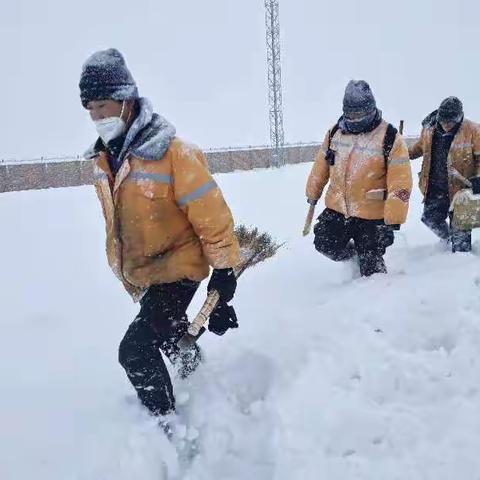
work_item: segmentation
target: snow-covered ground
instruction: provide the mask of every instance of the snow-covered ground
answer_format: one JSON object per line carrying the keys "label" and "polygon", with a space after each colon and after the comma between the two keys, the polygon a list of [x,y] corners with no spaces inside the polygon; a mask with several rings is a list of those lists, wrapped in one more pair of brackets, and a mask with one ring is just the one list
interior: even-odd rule
{"label": "snow-covered ground", "polygon": [[[237,221],[260,227],[287,244],[271,261],[244,275],[234,302],[241,327],[220,338],[208,333],[201,339],[207,361],[186,384],[176,384],[182,415],[190,427],[188,435],[199,431],[201,452],[183,478],[198,480],[351,480],[480,480],[480,248],[476,231],[475,254],[451,254],[441,249],[437,241],[419,221],[421,210],[419,195],[415,191],[409,221],[386,256],[390,274],[359,280],[348,266],[329,262],[314,251],[311,238],[300,237],[306,210],[303,190],[310,164],[280,169],[217,175]],[[117,345],[137,310],[108,269],[104,255],[104,225],[92,187],[0,194],[0,290],[1,294],[0,345],[0,479],[7,480],[157,480],[164,478],[165,464],[173,474],[177,467],[175,450],[139,406],[117,360]],[[190,313],[196,312],[205,290],[198,293]]]}

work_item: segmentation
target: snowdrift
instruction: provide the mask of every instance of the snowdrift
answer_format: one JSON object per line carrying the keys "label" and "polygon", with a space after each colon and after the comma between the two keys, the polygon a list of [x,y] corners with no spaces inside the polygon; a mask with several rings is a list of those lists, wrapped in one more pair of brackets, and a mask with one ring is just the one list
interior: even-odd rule
{"label": "snowdrift", "polygon": [[[257,226],[287,244],[273,259],[242,277],[235,302],[241,328],[219,337],[206,333],[201,340],[207,360],[192,379],[175,385],[186,438],[198,437],[201,452],[187,471],[180,473],[176,451],[138,404],[117,360],[117,346],[137,310],[105,265],[103,219],[92,187],[1,194],[0,213],[2,220],[0,286],[2,305],[0,348],[1,395],[0,474],[1,480],[156,480],[171,477],[190,479],[327,480],[424,480],[479,479],[480,417],[480,247],[476,231],[474,254],[449,254],[420,222],[421,204],[417,192],[413,197],[409,221],[386,256],[389,273],[362,280],[350,266],[332,263],[314,251],[311,237],[300,237],[307,208],[303,191],[310,164],[278,169],[216,175],[238,222]],[[189,312],[196,312],[206,293],[201,288]]]}

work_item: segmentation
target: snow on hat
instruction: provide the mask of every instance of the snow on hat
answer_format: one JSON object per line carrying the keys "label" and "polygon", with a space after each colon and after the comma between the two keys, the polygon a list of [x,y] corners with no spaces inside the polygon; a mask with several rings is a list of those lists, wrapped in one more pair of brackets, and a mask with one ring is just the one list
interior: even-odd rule
{"label": "snow on hat", "polygon": [[463,104],[457,97],[451,96],[442,101],[438,110],[437,115],[437,121],[442,122],[455,122],[457,123],[461,121],[463,116]]}
{"label": "snow on hat", "polygon": [[85,109],[89,101],[96,100],[113,100],[120,101],[138,98],[138,90],[135,82],[130,72],[127,67],[123,55],[114,48],[96,52],[88,58],[83,66],[79,84],[81,101]]}
{"label": "snow on hat", "polygon": [[366,114],[370,113],[376,109],[376,102],[369,85],[365,80],[351,80],[346,86],[343,102],[343,112],[347,115],[354,112],[363,112]]}

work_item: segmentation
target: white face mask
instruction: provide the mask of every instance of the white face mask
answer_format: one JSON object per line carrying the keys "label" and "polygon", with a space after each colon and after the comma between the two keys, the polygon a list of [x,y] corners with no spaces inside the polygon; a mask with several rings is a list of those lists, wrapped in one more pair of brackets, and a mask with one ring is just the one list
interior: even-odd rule
{"label": "white face mask", "polygon": [[94,122],[97,132],[105,144],[118,137],[125,132],[126,128],[126,123],[122,118],[124,110],[125,104],[125,100],[122,105],[122,109],[119,117],[109,117],[104,119],[98,120]]}

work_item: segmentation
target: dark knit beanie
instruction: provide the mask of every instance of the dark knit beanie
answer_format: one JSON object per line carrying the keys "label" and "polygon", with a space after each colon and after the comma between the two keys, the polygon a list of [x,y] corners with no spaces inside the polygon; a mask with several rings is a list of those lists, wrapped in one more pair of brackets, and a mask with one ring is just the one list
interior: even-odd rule
{"label": "dark knit beanie", "polygon": [[83,66],[79,85],[82,105],[86,108],[89,102],[95,100],[113,100],[120,101],[138,98],[138,89],[121,53],[115,49],[107,49],[109,50],[99,51],[90,56]]}
{"label": "dark knit beanie", "polygon": [[446,123],[451,122],[459,123],[463,117],[463,106],[461,101],[457,97],[451,96],[442,101],[438,110],[437,115],[437,121]]}
{"label": "dark knit beanie", "polygon": [[346,87],[343,102],[343,113],[348,116],[349,113],[363,113],[366,115],[373,112],[376,108],[376,102],[369,85],[366,81],[360,80],[351,80]]}

